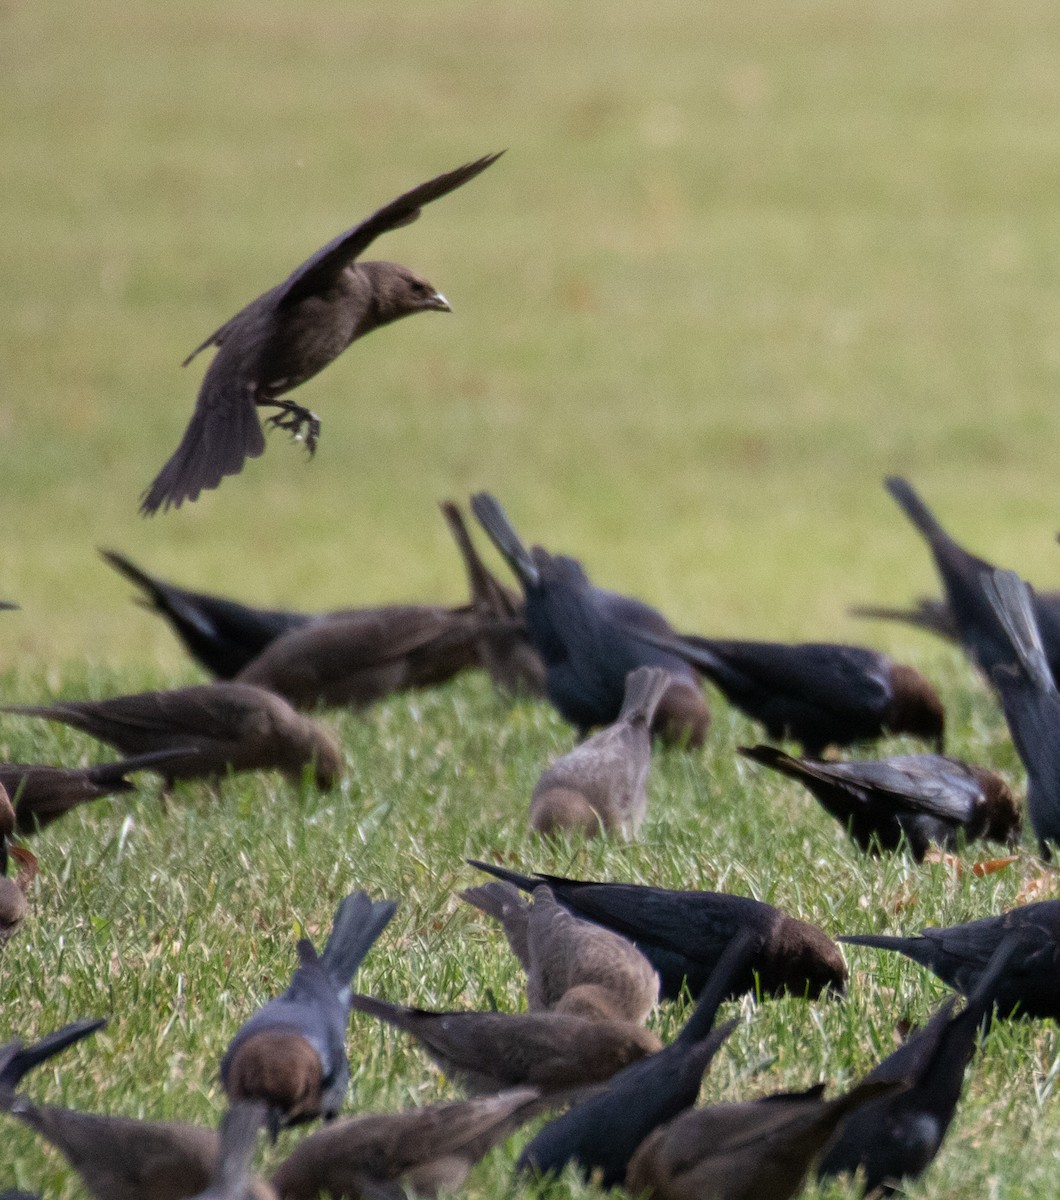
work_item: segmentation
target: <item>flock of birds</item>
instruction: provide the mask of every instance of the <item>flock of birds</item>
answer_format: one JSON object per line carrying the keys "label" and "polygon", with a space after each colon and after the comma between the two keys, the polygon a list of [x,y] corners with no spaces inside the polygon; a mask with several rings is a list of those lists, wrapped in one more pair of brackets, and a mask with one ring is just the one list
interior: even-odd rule
{"label": "flock of birds", "polygon": [[[473,861],[493,879],[460,895],[499,922],[527,977],[527,1012],[430,1012],[353,992],[353,977],[397,907],[357,890],[341,901],[323,952],[303,938],[290,986],[250,1016],[224,1052],[219,1072],[230,1106],[219,1130],[90,1114],[35,1104],[21,1085],[33,1070],[105,1023],[81,1020],[28,1045],[16,1038],[0,1048],[0,1107],[63,1152],[97,1200],[172,1200],[199,1195],[260,1200],[427,1195],[459,1187],[473,1164],[530,1118],[550,1115],[519,1157],[518,1171],[545,1176],[573,1163],[588,1180],[665,1200],[785,1200],[808,1178],[856,1173],[866,1194],[890,1191],[923,1172],[939,1150],[958,1104],[967,1066],[991,1020],[1060,1018],[1060,901],[1047,901],[911,938],[862,933],[838,940],[906,954],[960,993],[847,1093],[826,1099],[822,1088],[695,1108],[703,1075],[737,1023],[715,1024],[722,1003],[747,993],[815,998],[845,991],[849,973],[837,943],[819,927],[746,896],[537,875]],[[693,750],[710,735],[705,679],[775,740],[798,742],[801,758],[765,744],[739,749],[751,761],[799,780],[866,853],[924,855],[981,838],[1018,843],[1023,806],[997,773],[944,756],[945,710],[932,684],[912,668],[861,646],[720,640],[677,633],[662,614],[639,600],[594,586],[578,560],[524,544],[494,496],[478,493],[470,508],[520,585],[509,589],[483,563],[457,504],[441,506],[469,574],[466,606],[390,605],[318,615],[262,610],[160,581],[114,551],[103,552],[216,680],[210,684],[103,699],[5,706],[0,711],[66,722],[117,749],[124,758],[85,767],[0,763],[0,936],[11,938],[27,914],[29,884],[39,866],[23,840],[72,809],[109,793],[132,790],[134,772],[157,772],[166,783],[270,768],[328,789],[341,779],[344,755],[334,734],[306,712],[337,706],[360,708],[398,691],[440,685],[466,669],[483,668],[503,691],[546,698],[581,735],[578,745],[545,768],[529,802],[529,825],[541,835],[638,835],[654,739]],[[358,261],[375,236],[415,219],[422,205],[463,185],[497,160],[494,154],[420,185],[321,249],[286,280],[245,307],[200,347],[217,346],[184,441],[143,500],[146,513],[196,497],[264,448],[256,405],[278,408],[272,422],[315,444],[320,425],[313,413],[280,397],[320,370],[357,337],[399,316],[449,305],[433,287],[398,265]],[[945,531],[904,479],[886,485],[930,546],[946,595],[907,612],[867,609],[957,638],[997,694],[1028,778],[1027,815],[1043,857],[1060,841],[1060,602],[964,550]],[[349,1083],[346,1029],[354,1009],[410,1035],[470,1098],[401,1112],[339,1118]],[[267,1182],[251,1173],[258,1134],[320,1119],[328,1125],[303,1139]],[[932,751],[868,761],[825,757],[826,752],[891,734],[924,738]],[[668,1047],[644,1024],[659,1000],[678,1001],[689,992],[696,1006]]]}

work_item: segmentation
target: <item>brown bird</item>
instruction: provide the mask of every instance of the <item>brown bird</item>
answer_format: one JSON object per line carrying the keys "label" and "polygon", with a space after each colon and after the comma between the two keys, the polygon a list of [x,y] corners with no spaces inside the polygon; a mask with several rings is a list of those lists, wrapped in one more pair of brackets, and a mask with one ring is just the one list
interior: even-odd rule
{"label": "brown bird", "polygon": [[599,1020],[558,1012],[505,1013],[489,1012],[436,1012],[399,1006],[372,997],[354,994],[351,1006],[412,1035],[447,1076],[454,1077],[471,1093],[493,1092],[522,1085],[539,1088],[543,1094],[568,1091],[603,1082],[625,1066],[662,1048],[656,1035],[632,1022]]}
{"label": "brown bird", "polygon": [[655,969],[631,941],[595,923],[581,919],[557,904],[550,888],[542,884],[533,891],[532,902],[526,902],[513,884],[499,881],[460,892],[461,898],[502,922],[509,944],[526,971],[529,1010],[552,1010],[609,1020],[623,1020],[643,1024],[658,1000],[660,983]]}
{"label": "brown bird", "polygon": [[752,1102],[719,1104],[685,1112],[647,1137],[629,1163],[625,1188],[633,1196],[653,1196],[663,1200],[785,1200],[798,1192],[809,1170],[841,1122],[859,1106],[906,1088],[906,1081],[865,1080],[847,1093],[829,1101],[822,1099],[823,1084],[801,1093],[780,1093]]}
{"label": "brown bird", "polygon": [[[37,859],[26,849],[10,844],[10,836],[15,829],[16,815],[5,787],[0,782],[0,944],[9,940],[28,914],[27,892],[38,871]],[[18,870],[14,879],[8,878],[6,874],[11,858],[18,864]]]}
{"label": "brown bird", "polygon": [[532,1089],[515,1089],[487,1096],[417,1108],[405,1112],[367,1114],[339,1122],[304,1139],[273,1175],[272,1184],[281,1200],[313,1200],[322,1193],[358,1200],[384,1195],[404,1198],[406,1191],[432,1198],[440,1191],[452,1193],[460,1189],[471,1167],[521,1124],[541,1111],[539,1093]]}
{"label": "brown bird", "polygon": [[61,721],[109,744],[128,756],[172,750],[172,759],[153,768],[171,784],[176,780],[218,776],[227,772],[276,768],[297,783],[311,765],[317,786],[325,790],[337,783],[342,773],[342,753],[333,733],[294,712],[285,700],[263,689],[238,682],[220,682],[166,691],[153,691],[96,701],[64,701],[44,706],[0,706],[0,711]]}
{"label": "brown bird", "polygon": [[673,682],[670,672],[661,667],[640,667],[627,676],[624,703],[616,721],[552,763],[542,774],[533,791],[530,807],[530,827],[544,835],[559,833],[581,833],[588,837],[601,833],[619,832],[628,840],[638,832],[646,809],[646,783],[651,757],[651,731],[657,707]]}
{"label": "brown bird", "polygon": [[39,764],[0,763],[0,783],[14,799],[16,828],[20,833],[28,834],[45,827],[80,805],[117,793],[127,793],[135,790],[136,784],[127,778],[130,773],[148,769],[172,759],[172,750],[163,751],[81,768],[65,768]]}
{"label": "brown bird", "polygon": [[237,681],[261,687],[284,697],[294,708],[307,709],[322,706],[362,708],[396,692],[442,685],[461,671],[478,666],[480,639],[499,622],[467,609],[395,605],[326,618],[281,635],[236,676]]}
{"label": "brown bird", "polygon": [[459,550],[468,576],[472,608],[484,615],[490,615],[500,621],[518,621],[520,626],[507,633],[498,633],[482,638],[479,644],[479,658],[494,684],[504,692],[539,697],[546,696],[546,676],[544,664],[530,643],[523,621],[523,603],[516,593],[504,586],[489,570],[476,550],[459,507],[451,501],[444,501],[439,505]]}
{"label": "brown bird", "polygon": [[359,337],[400,318],[422,311],[450,311],[449,301],[428,282],[397,263],[355,261],[379,235],[417,220],[422,207],[463,185],[495,162],[500,155],[491,154],[427,181],[396,198],[361,223],[336,237],[299,266],[287,279],[249,303],[194,350],[184,365],[209,346],[219,348],[202,381],[194,415],[177,449],[142,498],[141,512],[147,515],[198,497],[202,490],[217,487],[225,475],[238,474],[247,458],[262,455],[266,441],[255,409],[260,406],[278,409],[267,423],[304,440],[311,455],[315,449],[321,422],[307,409],[281,397],[318,373]]}

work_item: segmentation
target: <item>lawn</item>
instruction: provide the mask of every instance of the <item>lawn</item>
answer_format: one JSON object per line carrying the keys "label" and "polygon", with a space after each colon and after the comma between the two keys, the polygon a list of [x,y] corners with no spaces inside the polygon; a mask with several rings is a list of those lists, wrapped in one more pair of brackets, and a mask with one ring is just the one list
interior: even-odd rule
{"label": "lawn", "polygon": [[[957,655],[916,636],[846,620],[849,603],[902,600],[936,587],[927,554],[878,482],[890,471],[909,475],[955,533],[981,553],[1055,586],[1060,522],[1060,279],[1059,11],[1048,3],[672,3],[258,2],[70,6],[44,0],[0,6],[0,484],[5,527],[0,592],[24,610],[0,616],[0,695],[19,700],[125,691],[197,679],[161,623],[129,606],[129,588],[95,558],[95,546],[114,546],[169,579],[259,603],[315,610],[392,599],[459,600],[465,585],[435,501],[490,487],[528,538],[580,555],[596,581],[654,601],[685,628],[744,636],[864,639],[907,655],[943,686],[956,751],[1022,778],[996,706]],[[340,794],[299,793],[271,776],[182,789],[165,809],[152,786],[132,802],[105,802],[41,835],[33,916],[0,960],[1,1036],[106,1011],[111,1030],[31,1082],[32,1093],[94,1110],[217,1121],[216,1061],[237,1025],[289,975],[298,931],[325,932],[336,902],[355,885],[403,902],[360,977],[365,989],[426,1004],[518,1006],[519,976],[499,935],[453,898],[474,876],[461,859],[500,853],[548,870],[753,893],[838,932],[959,921],[1057,891],[1027,846],[1015,868],[986,879],[859,856],[802,792],[733,759],[753,728],[720,705],[707,749],[660,756],[640,842],[550,849],[528,838],[524,812],[537,773],[572,735],[546,708],[500,702],[480,678],[395,701],[362,716],[336,714],[350,773]],[[192,506],[144,521],[136,499],[178,443],[205,364],[178,365],[206,334],[330,237],[413,183],[499,147],[509,151],[495,167],[375,248],[429,277],[452,301],[453,316],[420,316],[368,337],[294,396],[325,420],[315,460],[274,433],[265,456]],[[732,1097],[856,1076],[891,1046],[896,1019],[925,1017],[944,990],[911,965],[852,949],[853,988],[844,1004],[769,1003],[752,1012],[710,1075],[704,1095]],[[1053,1191],[1060,1140],[1050,1095],[1059,1060],[1054,1028],[1015,1025],[990,1037],[947,1150],[916,1195],[1038,1196]],[[424,1102],[452,1092],[405,1042],[358,1018],[352,1026],[353,1109]],[[5,1124],[0,1183],[78,1195],[54,1156]],[[96,752],[78,735],[10,718],[0,721],[0,755],[73,763]],[[469,1182],[472,1196],[509,1196],[512,1149],[494,1155]]]}

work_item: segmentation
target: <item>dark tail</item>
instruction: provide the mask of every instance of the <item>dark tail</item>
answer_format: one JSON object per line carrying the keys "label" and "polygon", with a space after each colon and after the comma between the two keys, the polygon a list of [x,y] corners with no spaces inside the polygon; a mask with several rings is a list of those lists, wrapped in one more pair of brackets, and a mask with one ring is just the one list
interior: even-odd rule
{"label": "dark tail", "polygon": [[650,727],[659,703],[673,681],[671,673],[663,668],[643,666],[629,673],[626,677],[624,698],[618,721],[630,724],[640,723]]}
{"label": "dark tail", "polygon": [[466,860],[468,865],[504,881],[514,885],[521,890],[530,893],[538,886],[545,882],[542,878],[535,878],[503,867],[485,863],[479,860]]}
{"label": "dark tail", "polygon": [[241,1200],[247,1192],[246,1186],[250,1172],[250,1162],[257,1142],[260,1129],[266,1125],[269,1116],[267,1106],[261,1103],[237,1103],[226,1111],[221,1122],[219,1155],[212,1174],[209,1191],[218,1196],[230,1197],[234,1200]]}
{"label": "dark tail", "polygon": [[506,590],[486,566],[474,545],[459,507],[451,501],[442,501],[440,508],[459,550],[468,578],[471,605],[484,607],[498,616],[514,616],[519,603]]}
{"label": "dark tail", "polygon": [[362,1012],[399,1029],[408,1030],[412,1028],[414,1016],[419,1015],[421,1011],[378,999],[364,994],[352,993],[350,1000],[351,1009]]}
{"label": "dark tail", "polygon": [[217,380],[211,380],[210,374],[216,366],[215,358],[203,383],[193,416],[177,449],[141,498],[140,511],[145,516],[197,499],[202,490],[216,488],[225,476],[239,474],[247,458],[259,457],[265,449],[265,439],[253,400],[241,381],[226,378],[219,367]]}
{"label": "dark tail", "polygon": [[897,476],[888,476],[884,482],[886,488],[918,530],[933,547],[939,544],[952,545],[953,540],[940,524],[907,480]]}
{"label": "dark tail", "polygon": [[884,935],[848,935],[836,937],[837,942],[895,951],[912,956],[915,948],[923,939],[916,937],[908,937]]}
{"label": "dark tail", "polygon": [[810,777],[814,777],[814,773],[806,767],[802,761],[773,746],[759,744],[752,747],[737,746],[737,751],[740,755],[792,778],[803,780]]}
{"label": "dark tail", "polygon": [[349,988],[353,977],[370,948],[395,913],[397,905],[394,901],[373,902],[365,892],[355,892],[346,897],[340,904],[336,912],[331,933],[321,958],[321,964],[339,989]]}
{"label": "dark tail", "polygon": [[195,748],[189,747],[162,750],[129,757],[118,761],[96,764],[86,769],[86,776],[95,785],[106,788],[114,792],[125,792],[135,790],[136,784],[125,777],[129,774],[158,767],[177,759],[186,760],[188,755],[195,753]]}
{"label": "dark tail", "polygon": [[143,591],[155,610],[165,613],[172,613],[173,609],[172,586],[150,575],[119,552],[99,547],[98,552],[103,559],[124,577]]}
{"label": "dark tail", "polygon": [[985,593],[1003,628],[1024,673],[1040,691],[1055,693],[1056,687],[1044,648],[1034,610],[1030,587],[1013,571],[996,569],[991,573],[984,573],[981,578]]}
{"label": "dark tail", "polygon": [[491,494],[483,492],[472,495],[471,502],[472,511],[509,566],[525,587],[536,587],[540,578],[537,566],[512,526],[499,502]]}
{"label": "dark tail", "polygon": [[912,608],[904,609],[882,606],[862,605],[850,607],[847,614],[860,619],[874,619],[900,622],[949,640],[959,640],[959,634],[948,605],[944,600],[919,598]]}
{"label": "dark tail", "polygon": [[0,601],[0,610],[7,611],[19,610],[19,606],[17,603],[5,601]]}
{"label": "dark tail", "polygon": [[107,1024],[107,1018],[84,1020],[72,1023],[26,1047],[16,1040],[0,1048],[0,1094],[13,1093],[24,1076],[30,1071],[68,1047],[96,1032]]}
{"label": "dark tail", "polygon": [[702,1040],[711,1031],[720,1005],[733,994],[742,977],[749,971],[761,949],[762,939],[760,935],[744,928],[732,938],[716,964],[699,996],[695,1009],[675,1040],[675,1044],[690,1046]]}

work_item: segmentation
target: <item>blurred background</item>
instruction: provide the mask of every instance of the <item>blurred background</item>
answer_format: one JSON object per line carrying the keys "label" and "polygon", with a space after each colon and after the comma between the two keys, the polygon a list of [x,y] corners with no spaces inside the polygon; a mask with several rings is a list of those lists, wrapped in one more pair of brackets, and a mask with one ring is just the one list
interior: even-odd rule
{"label": "blurred background", "polygon": [[[1060,98],[1060,9],[1053,3],[796,0],[791,3],[420,0],[186,2],[178,6],[7,0],[0,14],[0,593],[24,608],[3,618],[0,662],[182,663],[161,623],[129,605],[130,588],[96,559],[95,546],[116,547],[166,579],[267,605],[317,609],[403,598],[458,600],[465,584],[435,501],[493,489],[525,537],[580,556],[596,582],[645,597],[697,632],[911,644],[915,636],[846,620],[847,604],[937,591],[927,552],[879,485],[885,472],[907,473],[959,540],[1051,587],[1060,575]],[[316,459],[274,432],[265,456],[195,504],[145,521],[137,498],[174,449],[190,415],[206,360],[178,364],[208,333],[330,238],[406,188],[466,160],[507,146],[498,165],[372,248],[425,275],[451,299],[453,316],[421,315],[371,335],[292,396],[324,419]]]}

